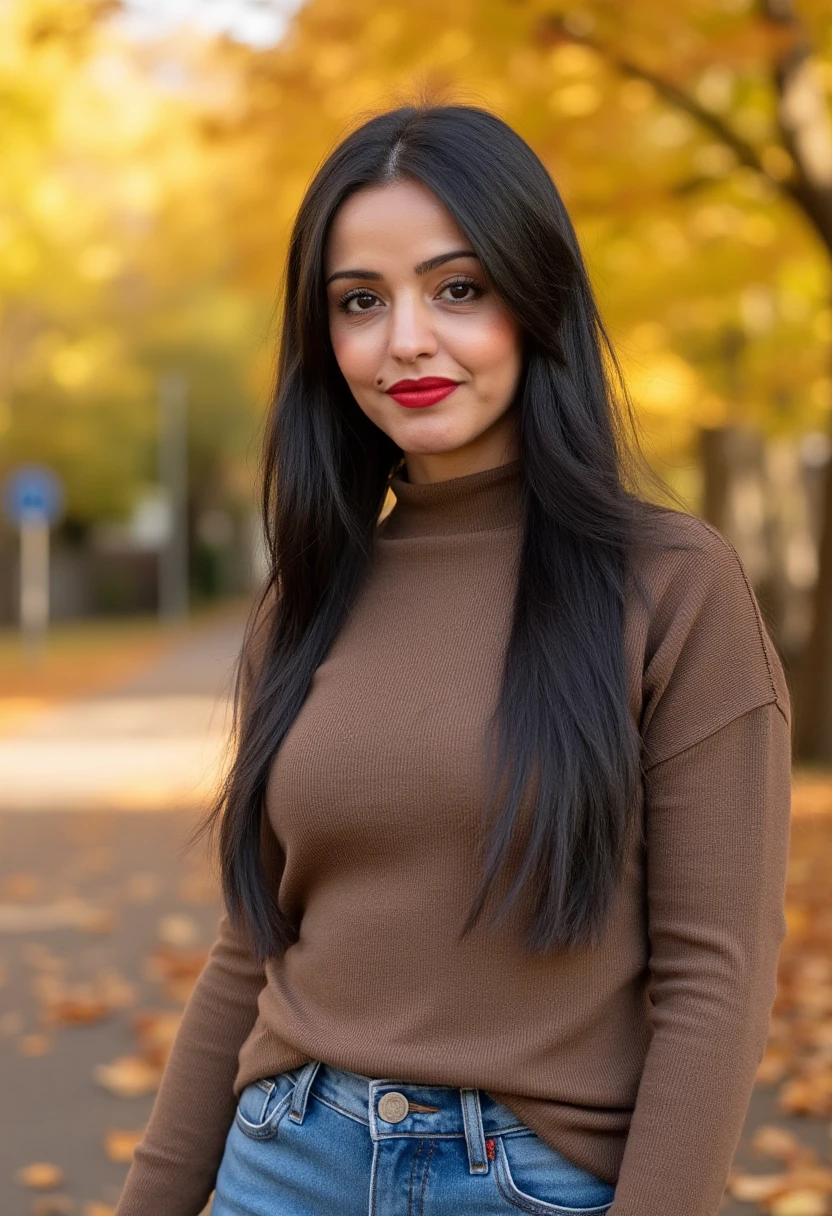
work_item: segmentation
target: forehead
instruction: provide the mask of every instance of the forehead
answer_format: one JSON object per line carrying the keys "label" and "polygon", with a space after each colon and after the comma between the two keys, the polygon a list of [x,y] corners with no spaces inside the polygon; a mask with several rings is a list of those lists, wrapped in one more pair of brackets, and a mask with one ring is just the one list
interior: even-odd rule
{"label": "forehead", "polygon": [[451,213],[436,195],[421,183],[401,181],[380,186],[366,187],[349,196],[339,207],[332,221],[325,250],[325,273],[356,266],[368,269],[381,269],[380,262],[413,265],[422,260],[467,241]]}

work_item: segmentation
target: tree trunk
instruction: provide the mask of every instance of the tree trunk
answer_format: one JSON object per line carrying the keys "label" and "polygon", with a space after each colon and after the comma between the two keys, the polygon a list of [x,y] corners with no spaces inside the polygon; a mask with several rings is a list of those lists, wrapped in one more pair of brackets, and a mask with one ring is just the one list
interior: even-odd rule
{"label": "tree trunk", "polygon": [[796,750],[800,759],[832,763],[832,460],[826,472],[819,552],[819,573],[814,595],[812,632],[801,659],[794,694],[794,726]]}

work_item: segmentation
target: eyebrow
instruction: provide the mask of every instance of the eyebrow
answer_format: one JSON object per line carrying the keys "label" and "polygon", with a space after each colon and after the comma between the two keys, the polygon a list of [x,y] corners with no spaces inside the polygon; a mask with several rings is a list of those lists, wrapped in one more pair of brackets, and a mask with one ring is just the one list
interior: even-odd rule
{"label": "eyebrow", "polygon": [[[461,249],[437,255],[418,264],[414,268],[414,272],[418,275],[424,274],[453,259],[465,257],[477,259],[477,255],[471,249]],[[383,280],[383,275],[375,271],[363,269],[347,269],[333,273],[326,281],[326,287],[335,280],[347,278],[356,278],[374,280]]]}

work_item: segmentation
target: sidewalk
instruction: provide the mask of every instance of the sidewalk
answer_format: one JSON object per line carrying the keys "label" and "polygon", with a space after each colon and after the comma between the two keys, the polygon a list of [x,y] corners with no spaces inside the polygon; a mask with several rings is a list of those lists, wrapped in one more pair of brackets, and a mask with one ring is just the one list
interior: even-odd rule
{"label": "sidewalk", "polygon": [[[4,1216],[111,1216],[136,1142],[150,1113],[162,1065],[187,998],[216,933],[220,907],[215,873],[203,845],[184,851],[187,835],[211,790],[226,736],[235,659],[241,642],[247,605],[235,605],[183,627],[162,628],[148,621],[64,631],[41,667],[31,674],[20,660],[4,664],[0,684],[0,1071],[4,1077],[0,1102],[0,1210]],[[0,651],[16,657],[14,640],[0,638]]]}
{"label": "sidewalk", "polygon": [[[180,811],[204,807],[220,772],[228,732],[235,660],[241,644],[246,607],[238,607],[185,629],[128,634],[119,650],[117,638],[102,644],[84,668],[75,656],[59,652],[51,672],[34,672],[32,683],[43,691],[41,696],[0,696],[0,811],[54,812],[105,809],[163,811]],[[66,697],[72,676],[83,685],[81,695]]]}
{"label": "sidewalk", "polygon": [[[0,1116],[0,1213],[7,1216],[111,1216],[129,1166],[131,1151],[150,1114],[162,1065],[186,1001],[216,933],[220,907],[215,879],[204,848],[183,849],[195,816],[189,812],[164,815],[123,812],[0,814]],[[54,1184],[40,1189],[23,1184],[31,1176]],[[50,1172],[20,1173],[35,1166],[46,1166]]]}

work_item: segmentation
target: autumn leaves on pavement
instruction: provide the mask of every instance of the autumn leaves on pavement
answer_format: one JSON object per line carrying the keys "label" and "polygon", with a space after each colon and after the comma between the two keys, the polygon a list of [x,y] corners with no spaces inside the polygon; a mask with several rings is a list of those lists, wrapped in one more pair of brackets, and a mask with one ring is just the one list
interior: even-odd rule
{"label": "autumn leaves on pavement", "polygon": [[727,1196],[777,1216],[825,1216],[832,1211],[832,1007],[832,893],[829,877],[832,872],[832,779],[807,782],[804,790],[798,777],[795,784],[794,818],[787,895],[787,936],[781,951],[777,994],[766,1051],[758,1071],[757,1086],[776,1095],[775,1109],[782,1122],[753,1127],[754,1101],[745,1139],[751,1146],[745,1160],[759,1159],[759,1165],[733,1169]]}
{"label": "autumn leaves on pavement", "polygon": [[[118,899],[109,903],[79,896],[76,903],[87,910],[85,917],[69,916],[64,927],[71,929],[79,948],[59,952],[44,943],[45,930],[59,927],[57,918],[45,923],[41,914],[44,883],[34,874],[17,871],[0,877],[0,909],[7,909],[0,930],[21,940],[21,953],[35,1007],[34,1019],[3,1002],[7,1011],[0,1016],[0,1039],[13,1040],[19,1055],[31,1058],[53,1054],[57,1074],[62,1053],[73,1053],[73,1036],[82,1030],[121,1018],[133,1043],[129,1051],[93,1065],[89,1083],[125,1101],[125,1115],[101,1135],[100,1151],[109,1161],[127,1166],[145,1125],[133,1116],[130,1100],[155,1094],[184,1006],[209,953],[205,929],[216,919],[217,892],[204,855],[195,850],[182,865],[171,899],[154,873],[146,869],[133,873],[120,888]],[[81,1203],[71,1194],[65,1169],[52,1160],[32,1159],[15,1169],[15,1183],[32,1195],[29,1216],[111,1216],[115,1205],[95,1200]],[[113,965],[100,966],[82,979],[69,978],[85,951],[84,942],[117,938],[126,918],[155,907],[163,913],[155,918],[155,936],[135,978]],[[74,869],[73,881],[105,878],[117,870],[113,847],[88,830],[82,863]],[[89,1090],[79,1090],[74,1099],[81,1120],[89,1118]],[[7,975],[0,969],[0,988],[5,987]],[[150,1000],[141,1000],[141,990],[152,993]],[[73,907],[66,899],[54,906]],[[182,835],[182,824],[177,824],[175,837]],[[26,930],[42,930],[35,936]]]}
{"label": "autumn leaves on pavement", "polygon": [[[247,606],[232,603],[180,626],[161,627],[152,621],[56,627],[39,666],[29,669],[14,637],[0,635],[0,656],[5,652],[0,694],[0,1049],[5,1054],[3,1117],[16,1116],[15,1134],[0,1145],[2,1216],[105,1216],[113,1210],[133,1149],[142,1134],[185,1003],[204,964],[219,916],[218,890],[204,847],[182,850],[189,829],[208,800],[226,738],[229,687]],[[43,1115],[42,1085],[49,1085],[49,1102]],[[124,1117],[114,1117],[114,1104],[124,1104]]]}

